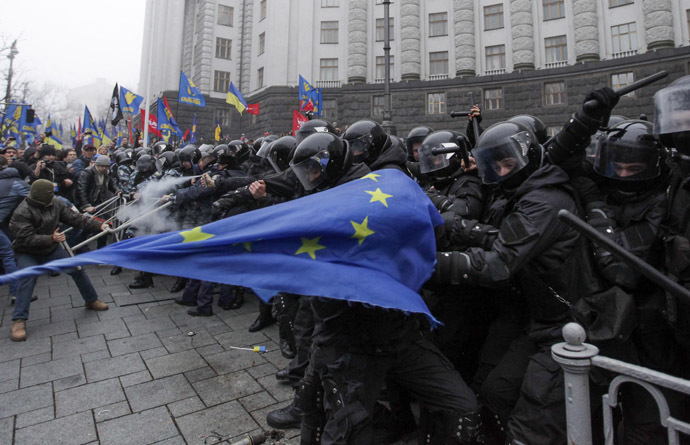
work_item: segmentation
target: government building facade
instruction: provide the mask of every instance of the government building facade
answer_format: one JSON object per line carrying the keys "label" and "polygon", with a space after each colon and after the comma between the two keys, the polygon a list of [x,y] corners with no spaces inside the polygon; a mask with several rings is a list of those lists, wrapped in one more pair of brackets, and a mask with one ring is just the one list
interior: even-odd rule
{"label": "government building facade", "polygon": [[[669,72],[669,78],[623,97],[614,113],[635,117],[653,114],[653,92],[690,71],[690,0],[397,0],[390,4],[390,21],[392,121],[398,135],[403,136],[416,125],[428,125],[435,129],[464,130],[467,121],[450,119],[449,112],[470,109],[469,92],[482,107],[485,126],[517,114],[530,113],[542,119],[554,133],[581,104],[587,91],[607,85],[617,89],[663,69]],[[291,131],[292,111],[299,106],[297,83],[300,75],[323,91],[322,116],[340,127],[366,117],[381,121],[384,103],[384,1],[374,0],[148,0],[138,94],[144,94],[150,69],[150,100],[165,93],[182,129],[190,127],[196,113],[199,134],[210,140],[216,120],[230,138]],[[176,103],[180,71],[185,72],[206,97],[205,109]],[[224,100],[231,81],[240,89],[248,103],[259,103],[260,115],[241,115]]]}

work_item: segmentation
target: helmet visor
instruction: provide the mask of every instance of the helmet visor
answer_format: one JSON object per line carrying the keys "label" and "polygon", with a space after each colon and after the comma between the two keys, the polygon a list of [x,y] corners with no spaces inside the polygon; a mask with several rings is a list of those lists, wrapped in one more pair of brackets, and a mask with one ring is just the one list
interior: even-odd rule
{"label": "helmet visor", "polygon": [[257,152],[256,155],[262,158],[266,158],[269,154],[270,148],[272,144],[272,142],[267,142],[262,144],[260,148]]}
{"label": "helmet visor", "polygon": [[306,191],[312,190],[324,182],[327,178],[326,168],[329,161],[329,151],[323,150],[310,157],[292,165],[292,169]]}
{"label": "helmet visor", "polygon": [[348,144],[353,155],[353,161],[356,163],[361,163],[365,161],[368,157],[371,146],[373,141],[373,137],[369,134],[365,134],[355,139],[348,140]]}
{"label": "helmet visor", "polygon": [[524,168],[529,163],[528,154],[530,147],[534,142],[529,132],[521,132],[500,140],[492,144],[481,144],[471,151],[476,161],[479,175],[485,184],[495,184],[503,182],[516,174]]}
{"label": "helmet visor", "polygon": [[659,176],[660,172],[659,148],[654,140],[638,140],[633,143],[629,141],[611,137],[601,137],[598,142],[597,152],[594,161],[594,169],[598,174],[610,178],[628,181],[637,181],[651,179]]}
{"label": "helmet visor", "polygon": [[456,144],[450,143],[440,143],[428,144],[429,143],[421,145],[418,152],[421,173],[424,174],[443,169],[450,165],[450,158],[456,153],[445,153],[434,155],[432,151],[435,148],[458,148]]}

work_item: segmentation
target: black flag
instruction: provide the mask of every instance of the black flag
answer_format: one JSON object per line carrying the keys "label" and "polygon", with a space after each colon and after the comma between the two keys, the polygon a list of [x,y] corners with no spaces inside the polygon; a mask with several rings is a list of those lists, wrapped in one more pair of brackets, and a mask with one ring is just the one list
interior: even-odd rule
{"label": "black flag", "polygon": [[120,105],[118,87],[117,82],[114,88],[110,106],[110,118],[112,126],[116,126],[121,119],[123,119],[123,114]]}

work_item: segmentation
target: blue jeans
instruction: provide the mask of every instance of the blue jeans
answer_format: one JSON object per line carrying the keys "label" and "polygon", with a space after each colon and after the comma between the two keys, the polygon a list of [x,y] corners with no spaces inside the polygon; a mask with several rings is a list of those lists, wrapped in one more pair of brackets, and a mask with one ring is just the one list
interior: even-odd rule
{"label": "blue jeans", "polygon": [[[18,291],[12,318],[14,320],[22,319],[27,321],[31,299],[37,278],[37,276],[19,279]],[[16,253],[17,268],[21,269],[46,263],[55,260],[70,257],[63,248],[59,247],[52,253],[45,256],[39,256],[23,253]],[[86,273],[83,269],[74,268],[66,271],[73,279],[82,296],[86,303],[94,302],[98,297],[96,292]]]}
{"label": "blue jeans", "polygon": [[[15,260],[14,253],[12,249],[10,240],[3,230],[0,230],[0,258],[2,262],[5,275],[16,271],[17,267]],[[18,287],[18,281],[13,281],[9,283],[10,295],[14,297],[17,295]]]}

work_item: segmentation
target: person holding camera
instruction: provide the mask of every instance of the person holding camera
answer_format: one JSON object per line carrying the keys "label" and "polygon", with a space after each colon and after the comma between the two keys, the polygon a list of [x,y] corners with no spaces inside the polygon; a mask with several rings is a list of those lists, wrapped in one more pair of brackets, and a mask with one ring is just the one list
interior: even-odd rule
{"label": "person holding camera", "polygon": [[30,180],[33,176],[33,171],[25,162],[21,160],[20,156],[16,147],[12,146],[6,146],[0,153],[8,162],[9,166],[16,169],[18,171],[19,177],[23,180]]}
{"label": "person holding camera", "polygon": [[54,194],[64,197],[73,202],[73,190],[74,182],[64,163],[56,160],[57,151],[50,145],[44,145],[40,152],[38,161],[34,167],[32,183],[39,179],[45,179],[49,181],[53,184]]}

